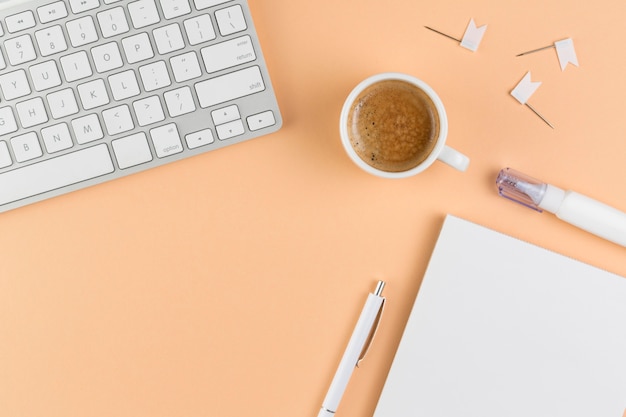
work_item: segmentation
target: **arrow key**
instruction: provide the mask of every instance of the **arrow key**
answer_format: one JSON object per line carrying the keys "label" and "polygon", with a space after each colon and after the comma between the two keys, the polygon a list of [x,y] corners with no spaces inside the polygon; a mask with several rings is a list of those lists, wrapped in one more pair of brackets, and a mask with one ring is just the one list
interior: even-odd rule
{"label": "arrow key", "polygon": [[220,140],[226,140],[236,136],[242,135],[245,131],[243,123],[241,119],[239,119],[234,121],[217,126],[216,127],[217,135]]}
{"label": "arrow key", "polygon": [[276,124],[274,113],[270,110],[265,112],[250,116],[246,119],[250,130],[254,131],[271,126]]}
{"label": "arrow key", "polygon": [[235,120],[240,119],[241,117],[238,107],[236,105],[232,105],[227,107],[215,110],[211,112],[211,114],[214,124],[217,125],[223,124]]}

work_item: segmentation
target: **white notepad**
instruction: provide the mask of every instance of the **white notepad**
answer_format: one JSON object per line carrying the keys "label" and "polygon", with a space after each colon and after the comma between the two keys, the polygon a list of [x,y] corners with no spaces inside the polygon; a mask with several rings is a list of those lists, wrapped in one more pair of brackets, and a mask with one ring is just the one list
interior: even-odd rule
{"label": "white notepad", "polygon": [[453,216],[447,216],[442,229],[375,412],[376,417],[622,417],[626,408],[626,279]]}

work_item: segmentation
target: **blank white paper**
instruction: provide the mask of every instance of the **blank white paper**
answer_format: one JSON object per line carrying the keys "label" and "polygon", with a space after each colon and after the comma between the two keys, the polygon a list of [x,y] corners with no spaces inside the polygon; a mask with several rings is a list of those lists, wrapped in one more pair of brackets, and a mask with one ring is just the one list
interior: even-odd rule
{"label": "blank white paper", "polygon": [[376,417],[622,417],[626,406],[626,279],[453,216],[447,216],[442,229],[375,412]]}

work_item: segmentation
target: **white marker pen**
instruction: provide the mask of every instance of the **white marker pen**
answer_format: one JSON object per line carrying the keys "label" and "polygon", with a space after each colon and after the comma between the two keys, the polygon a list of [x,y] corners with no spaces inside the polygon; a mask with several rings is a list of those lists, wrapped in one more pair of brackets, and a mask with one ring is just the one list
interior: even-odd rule
{"label": "white marker pen", "polygon": [[359,365],[371,343],[375,332],[379,323],[385,300],[382,294],[385,285],[385,281],[379,281],[374,292],[369,294],[358,321],[341,360],[318,415],[318,417],[333,417],[337,409],[355,367]]}
{"label": "white marker pen", "polygon": [[626,213],[590,198],[572,191],[565,191],[557,187],[542,182],[510,168],[506,168],[500,171],[496,181],[500,195],[540,212],[544,210],[553,213],[559,218],[582,229],[613,242],[626,247]]}

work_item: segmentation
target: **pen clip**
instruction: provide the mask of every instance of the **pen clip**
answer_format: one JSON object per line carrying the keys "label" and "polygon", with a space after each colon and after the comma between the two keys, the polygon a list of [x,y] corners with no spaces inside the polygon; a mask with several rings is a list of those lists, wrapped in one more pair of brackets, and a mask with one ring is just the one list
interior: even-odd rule
{"label": "pen clip", "polygon": [[375,336],[380,323],[381,318],[384,308],[386,300],[383,296],[383,299],[375,320],[374,324],[369,334],[366,342],[360,354],[355,367],[359,367],[360,364],[364,359],[370,347]]}

